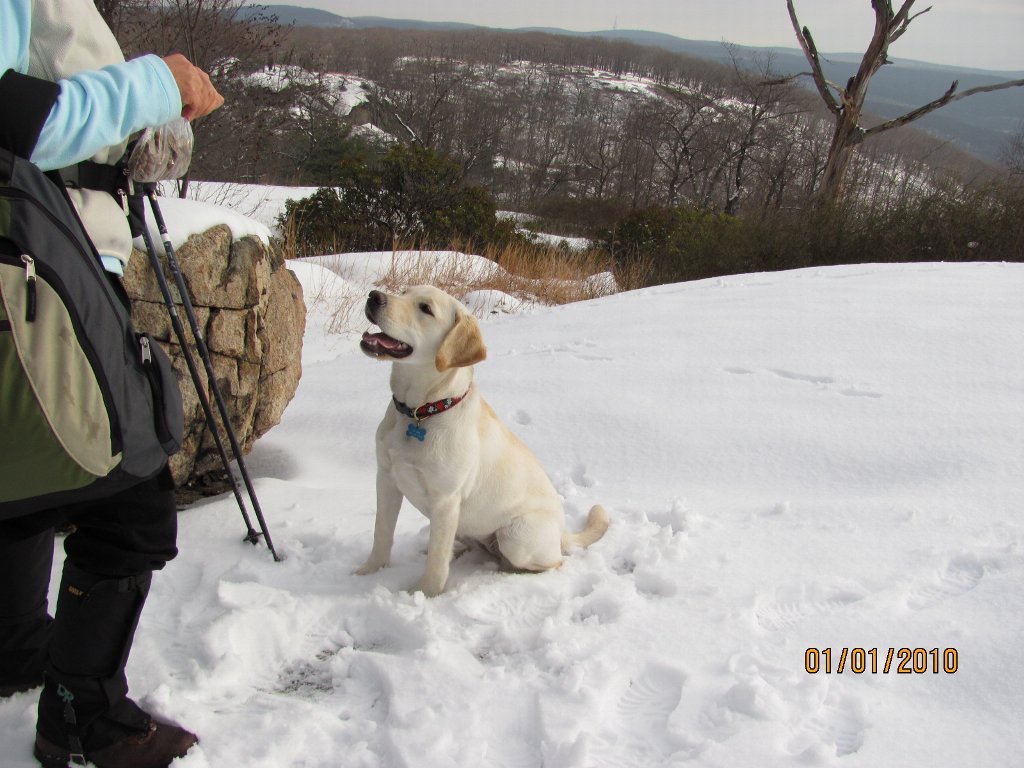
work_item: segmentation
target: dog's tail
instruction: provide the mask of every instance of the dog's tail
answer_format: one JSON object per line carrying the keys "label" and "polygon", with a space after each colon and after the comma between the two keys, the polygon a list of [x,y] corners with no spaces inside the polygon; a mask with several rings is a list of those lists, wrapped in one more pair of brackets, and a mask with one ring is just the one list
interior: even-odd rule
{"label": "dog's tail", "polygon": [[568,554],[573,547],[579,547],[586,548],[601,538],[609,527],[609,520],[606,512],[602,506],[596,505],[590,509],[585,527],[579,532],[574,534],[567,531],[563,533],[561,545],[563,554]]}

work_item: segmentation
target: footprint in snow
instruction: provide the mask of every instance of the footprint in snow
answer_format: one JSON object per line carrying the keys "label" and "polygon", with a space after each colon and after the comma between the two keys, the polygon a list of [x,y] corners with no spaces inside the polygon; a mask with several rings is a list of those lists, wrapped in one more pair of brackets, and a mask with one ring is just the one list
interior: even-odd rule
{"label": "footprint in snow", "polygon": [[[339,717],[348,720],[363,720],[382,724],[387,722],[391,712],[390,702],[392,686],[385,676],[377,662],[366,657],[357,657],[350,664],[347,675],[340,683],[341,693],[340,701],[343,702],[343,711],[339,712]],[[368,729],[366,733],[376,733],[378,729]]]}
{"label": "footprint in snow", "polygon": [[[809,383],[823,387],[839,383],[835,378],[828,376],[801,373],[782,369],[765,369],[770,373],[779,378],[786,380]],[[839,390],[839,394],[849,397],[860,397],[874,399],[882,398],[884,394],[855,385],[845,387]],[[757,373],[756,370],[740,367],[728,367],[723,369],[727,373],[735,375],[749,375]]]}
{"label": "footprint in snow", "polygon": [[835,379],[828,376],[823,376],[793,372],[782,369],[768,369],[770,373],[784,379],[798,381],[820,385],[831,384],[835,383]]}
{"label": "footprint in snow", "polygon": [[595,481],[587,473],[587,469],[585,465],[579,464],[573,469],[571,476],[573,481],[577,486],[585,488],[590,488],[595,485]]}
{"label": "footprint in snow", "polygon": [[965,555],[953,558],[939,574],[920,581],[909,590],[906,600],[908,607],[914,610],[922,609],[973,590],[978,585],[985,573],[985,566],[975,556]]}
{"label": "footprint in snow", "polygon": [[815,586],[809,587],[802,585],[795,588],[781,588],[776,591],[775,600],[766,604],[755,606],[755,614],[758,625],[769,631],[785,630],[798,624],[810,617],[841,609],[864,598],[866,594],[857,588],[845,588],[833,587],[822,590]]}
{"label": "footprint in snow", "polygon": [[566,347],[563,347],[560,351],[570,352],[578,359],[586,361],[601,362],[612,361],[614,358],[605,355],[601,355],[584,350],[592,350],[598,347],[596,343],[585,339],[584,341],[572,343]]}
{"label": "footprint in snow", "polygon": [[607,749],[595,749],[597,764],[611,768],[662,765],[673,754],[686,746],[672,727],[670,721],[681,700],[686,677],[681,670],[665,665],[650,664],[629,680],[616,705],[616,716],[612,721],[619,731],[608,739]]}
{"label": "footprint in snow", "polygon": [[671,578],[654,567],[641,566],[634,570],[634,583],[639,594],[649,598],[667,598],[675,596],[679,590],[679,585]]}
{"label": "footprint in snow", "polygon": [[795,755],[802,755],[809,761],[817,761],[835,757],[842,757],[858,752],[864,744],[866,726],[865,705],[861,698],[851,695],[837,695],[830,693],[817,711],[803,721],[788,743],[788,750]]}
{"label": "footprint in snow", "polygon": [[415,620],[401,616],[394,610],[385,605],[370,603],[362,608],[357,616],[350,617],[345,623],[345,631],[351,640],[351,646],[354,650],[367,653],[379,653],[392,655],[408,653],[426,647],[428,640],[427,634]]}
{"label": "footprint in snow", "polygon": [[529,426],[532,422],[532,418],[525,410],[517,410],[512,419],[518,424],[522,426]]}
{"label": "footprint in snow", "polygon": [[529,591],[514,591],[502,589],[484,589],[470,595],[464,595],[459,610],[468,618],[481,624],[511,630],[515,630],[539,627],[545,620],[558,614],[564,607],[565,601],[564,596],[553,593],[548,589]]}
{"label": "footprint in snow", "polygon": [[282,671],[275,688],[276,692],[316,701],[326,696],[334,691],[333,676],[328,664],[323,660],[318,658],[317,662],[298,661],[289,665]]}
{"label": "footprint in snow", "polygon": [[621,597],[607,590],[596,590],[580,600],[573,612],[572,619],[574,623],[583,624],[608,624],[616,622],[622,617],[624,609]]}
{"label": "footprint in snow", "polygon": [[873,391],[860,389],[856,387],[849,387],[840,391],[840,394],[850,397],[861,397],[873,399],[878,399],[883,397],[883,394]]}

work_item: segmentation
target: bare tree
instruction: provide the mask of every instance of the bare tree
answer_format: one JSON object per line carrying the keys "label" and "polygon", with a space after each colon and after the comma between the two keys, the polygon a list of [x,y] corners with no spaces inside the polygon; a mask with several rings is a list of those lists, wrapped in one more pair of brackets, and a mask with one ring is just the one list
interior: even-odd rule
{"label": "bare tree", "polygon": [[1022,124],[1019,130],[1009,141],[1003,152],[1003,160],[1011,176],[1024,181],[1024,124]]}
{"label": "bare tree", "polygon": [[753,62],[755,70],[747,69],[741,61],[739,51],[733,46],[726,46],[732,64],[734,81],[731,87],[743,107],[727,109],[732,129],[728,147],[727,157],[730,167],[728,176],[725,180],[725,201],[723,213],[737,216],[742,199],[750,185],[749,178],[752,174],[750,167],[764,152],[772,134],[777,133],[776,125],[802,113],[803,109],[797,105],[790,83],[772,80],[772,56],[755,56]]}
{"label": "bare tree", "polygon": [[[164,56],[173,52],[183,52],[192,62],[209,73],[215,85],[226,98],[225,107],[193,123],[196,139],[191,172],[196,171],[211,179],[231,177],[255,180],[270,138],[287,118],[277,94],[247,85],[241,76],[243,68],[265,63],[281,46],[287,31],[265,7],[247,5],[245,0],[100,0],[97,6],[114,29],[127,55],[150,51]],[[180,195],[185,196],[189,178],[188,174],[179,185]]]}
{"label": "bare tree", "polygon": [[143,47],[142,43],[151,27],[147,12],[150,5],[150,0],[94,0],[97,9],[115,35],[123,50],[129,56],[142,51]]}
{"label": "bare tree", "polygon": [[819,94],[834,118],[834,130],[823,177],[817,193],[818,205],[827,205],[841,196],[847,171],[854,151],[865,140],[885,131],[907,124],[954,101],[979,93],[1024,86],[1024,79],[977,87],[958,93],[958,82],[954,81],[943,96],[901,116],[867,129],[861,127],[861,118],[871,79],[883,65],[890,63],[888,57],[889,46],[904,34],[913,20],[929,11],[931,7],[911,15],[915,0],[904,0],[898,11],[894,11],[892,0],[870,0],[875,16],[875,26],[871,40],[855,75],[843,87],[829,82],[824,75],[819,52],[809,29],[800,25],[792,0],[787,0],[789,15],[798,40],[811,67],[811,75]]}
{"label": "bare tree", "polygon": [[652,101],[642,106],[637,122],[639,140],[648,144],[656,161],[657,180],[665,187],[662,198],[668,206],[678,205],[684,196],[682,190],[685,185],[691,183],[695,175],[702,174],[707,170],[707,155],[700,141],[701,132],[706,121],[706,113],[711,111],[712,101],[699,94],[679,89],[664,88],[664,99]]}
{"label": "bare tree", "polygon": [[399,136],[404,141],[430,149],[445,151],[444,143],[451,133],[450,129],[462,104],[469,86],[469,74],[464,64],[451,57],[434,56],[428,52],[424,55],[412,57],[401,63],[394,63],[390,70],[377,80],[372,87],[375,122]]}

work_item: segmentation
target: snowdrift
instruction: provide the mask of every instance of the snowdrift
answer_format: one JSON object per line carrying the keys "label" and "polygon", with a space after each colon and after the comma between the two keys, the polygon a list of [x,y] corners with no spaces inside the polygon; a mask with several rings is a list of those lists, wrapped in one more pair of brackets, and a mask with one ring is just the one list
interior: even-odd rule
{"label": "snowdrift", "polygon": [[[943,766],[1016,764],[1023,747],[1024,673],[1012,656],[1024,631],[1024,487],[1019,478],[1024,449],[1024,265],[869,265],[743,276],[661,287],[558,308],[488,316],[483,325],[490,358],[477,368],[477,381],[494,409],[537,453],[564,499],[570,526],[578,527],[592,503],[604,504],[613,522],[604,539],[554,573],[508,574],[476,552],[456,560],[447,593],[431,601],[407,592],[422,570],[427,528],[418,511],[403,509],[391,567],[368,578],[350,574],[369,550],[374,512],[373,430],[388,404],[388,367],[360,355],[356,334],[328,334],[333,296],[353,289],[323,265],[292,264],[311,297],[302,384],[281,425],[257,444],[248,462],[282,562],[240,541],[244,530],[231,496],[195,505],[181,513],[180,554],[156,579],[128,670],[141,704],[190,726],[202,739],[180,767],[335,768],[750,766]],[[0,702],[0,732],[9,768],[30,767],[35,698],[27,694]],[[910,672],[897,670],[901,648],[910,648]],[[368,291],[373,270],[349,278]]]}

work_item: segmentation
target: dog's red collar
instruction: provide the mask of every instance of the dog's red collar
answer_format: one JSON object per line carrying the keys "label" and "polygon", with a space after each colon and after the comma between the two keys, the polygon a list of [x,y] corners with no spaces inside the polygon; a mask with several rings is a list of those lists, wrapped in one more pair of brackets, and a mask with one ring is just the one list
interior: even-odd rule
{"label": "dog's red collar", "polygon": [[393,402],[397,410],[403,415],[413,419],[418,423],[423,420],[435,415],[445,412],[453,408],[465,399],[469,392],[467,391],[463,396],[448,398],[438,401],[425,404],[414,409],[402,402],[393,396]]}

